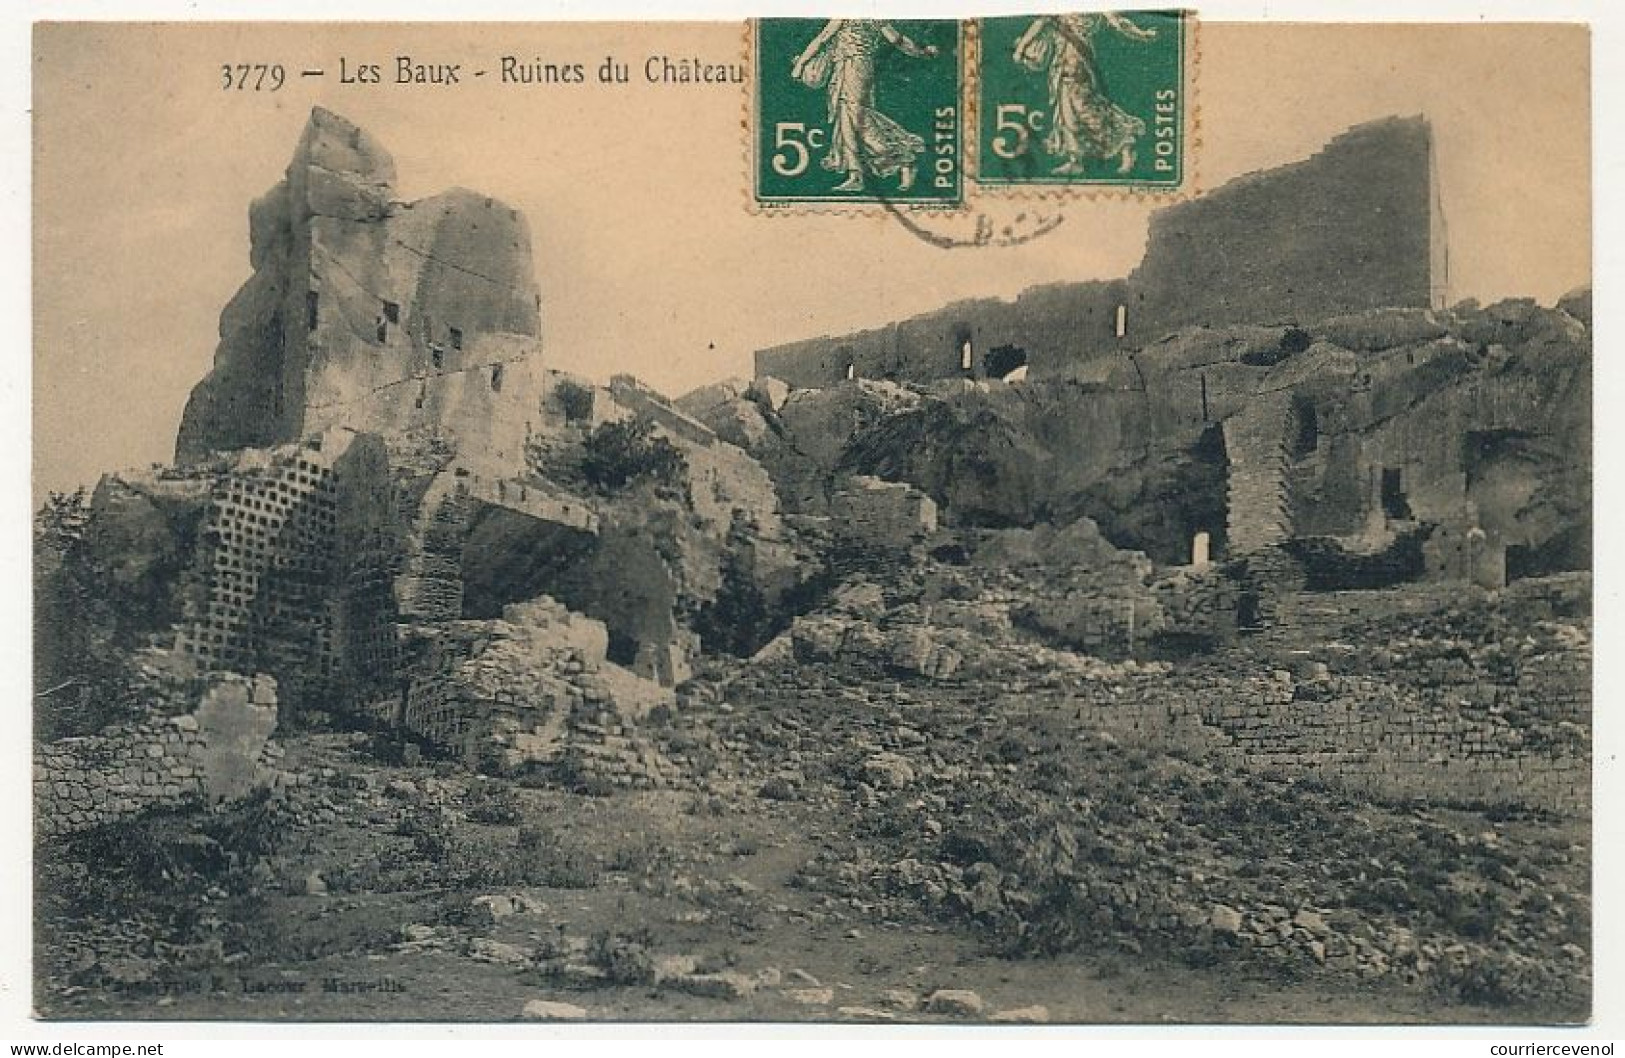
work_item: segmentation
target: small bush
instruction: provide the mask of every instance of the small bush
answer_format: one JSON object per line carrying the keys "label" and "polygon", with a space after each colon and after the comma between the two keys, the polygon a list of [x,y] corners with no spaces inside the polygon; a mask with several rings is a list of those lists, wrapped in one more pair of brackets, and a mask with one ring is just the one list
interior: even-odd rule
{"label": "small bush", "polygon": [[652,984],[657,977],[651,948],[653,941],[652,934],[645,928],[629,933],[600,931],[591,938],[587,952],[588,962],[604,971],[610,982],[621,985],[639,985]]}
{"label": "small bush", "polygon": [[654,436],[650,424],[640,420],[628,420],[603,424],[587,436],[580,471],[587,482],[605,492],[618,492],[637,480],[649,480],[658,485],[679,489],[684,487],[686,463],[680,451],[665,438]]}
{"label": "small bush", "polygon": [[673,861],[674,853],[670,846],[654,838],[644,835],[629,844],[618,847],[611,855],[606,865],[606,869],[613,872],[642,876],[652,875]]}
{"label": "small bush", "polygon": [[554,829],[530,824],[521,828],[509,858],[511,884],[526,884],[565,889],[583,889],[595,887],[601,878],[601,867],[586,849],[566,844]]}
{"label": "small bush", "polygon": [[516,824],[521,818],[521,806],[517,793],[511,784],[499,780],[481,779],[471,786],[465,797],[465,810],[468,819],[473,822],[492,824]]}

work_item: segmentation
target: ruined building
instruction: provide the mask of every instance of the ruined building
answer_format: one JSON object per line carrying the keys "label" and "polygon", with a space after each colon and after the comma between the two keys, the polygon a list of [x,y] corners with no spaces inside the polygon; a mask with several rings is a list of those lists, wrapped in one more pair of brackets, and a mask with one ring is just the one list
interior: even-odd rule
{"label": "ruined building", "polygon": [[1251,175],[1153,215],[1144,262],[1126,279],[1032,289],[1013,301],[971,301],[860,334],[795,343],[758,352],[756,390],[782,379],[796,388],[771,406],[711,388],[686,398],[705,421],[747,447],[771,470],[790,509],[830,515],[850,475],[867,475],[924,489],[949,526],[1007,528],[1091,518],[1117,546],[1143,551],[1165,567],[1247,558],[1252,578],[1285,586],[1363,586],[1419,579],[1465,580],[1491,586],[1534,573],[1590,567],[1590,311],[1585,291],[1548,310],[1527,301],[1442,305],[1446,249],[1427,124],[1421,119],[1388,119],[1349,130],[1308,160]]}
{"label": "ruined building", "polygon": [[857,334],[810,339],[758,351],[755,372],[804,387],[826,386],[850,377],[920,383],[952,378],[1001,379],[1026,366],[1030,377],[1065,377],[1100,359],[1132,351],[1181,328],[1255,324],[1311,324],[1327,317],[1381,307],[1431,307],[1444,297],[1445,247],[1429,127],[1422,118],[1392,119],[1362,125],[1339,136],[1311,159],[1236,180],[1193,200],[1157,212],[1151,220],[1145,258],[1126,279],[1051,285],[1029,289],[1013,301],[977,299]]}
{"label": "ruined building", "polygon": [[[767,473],[744,453],[631,377],[602,387],[543,368],[539,297],[525,219],[498,201],[460,189],[410,204],[395,198],[393,160],[377,142],[340,116],[314,109],[283,179],[250,209],[252,275],[223,311],[214,368],[194,389],[178,431],[175,466],[104,478],[62,565],[119,592],[100,633],[177,690],[177,702],[228,674],[274,677],[284,717],[318,707],[408,730],[471,761],[507,767],[570,759],[608,783],[653,781],[667,773],[647,746],[624,743],[639,714],[670,699],[704,645],[694,626],[724,591],[759,598],[793,586],[796,566]],[[74,664],[64,651],[46,653],[46,671]]]}
{"label": "ruined building", "polygon": [[447,433],[464,463],[518,467],[540,389],[540,296],[532,275],[529,227],[515,209],[461,188],[411,204],[394,199],[394,161],[371,136],[336,114],[315,108],[284,179],[250,208],[252,276],[223,311],[214,368],[192,393],[177,436],[177,462],[191,462],[207,452],[296,442],[334,425],[386,435],[428,430]]}

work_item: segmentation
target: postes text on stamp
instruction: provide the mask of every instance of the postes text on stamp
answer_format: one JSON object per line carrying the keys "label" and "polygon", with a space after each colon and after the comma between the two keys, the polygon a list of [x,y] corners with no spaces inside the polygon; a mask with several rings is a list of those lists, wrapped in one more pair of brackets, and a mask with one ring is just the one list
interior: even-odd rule
{"label": "postes text on stamp", "polygon": [[765,19],[755,23],[753,134],[754,194],[758,204],[881,202],[908,206],[957,204],[963,193],[961,30],[957,20]]}
{"label": "postes text on stamp", "polygon": [[1186,16],[1180,11],[1159,12],[1098,12],[985,18],[979,21],[979,48],[975,65],[977,113],[976,180],[983,185],[1081,185],[1173,190],[1185,181],[1186,117]]}

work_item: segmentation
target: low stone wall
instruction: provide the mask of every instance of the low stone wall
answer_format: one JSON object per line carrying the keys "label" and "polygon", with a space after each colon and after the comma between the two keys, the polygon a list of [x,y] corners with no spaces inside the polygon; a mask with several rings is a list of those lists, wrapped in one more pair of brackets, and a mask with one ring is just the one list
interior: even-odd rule
{"label": "low stone wall", "polygon": [[507,773],[536,766],[561,768],[574,778],[600,788],[666,786],[676,777],[671,767],[637,731],[636,721],[657,705],[671,706],[676,696],[669,690],[606,662],[608,635],[602,622],[585,618],[545,596],[506,608],[501,620],[453,622],[435,629],[419,645],[422,657],[401,697],[377,699],[362,710],[382,727],[401,727],[414,736],[459,755],[466,765]]}
{"label": "low stone wall", "polygon": [[1236,581],[1223,574],[1214,566],[1204,570],[1180,569],[1152,584],[1152,592],[1162,616],[1161,634],[1197,637],[1213,642],[1232,640],[1237,632],[1237,606],[1239,591]]}
{"label": "low stone wall", "polygon": [[157,808],[233,800],[276,782],[280,748],[269,740],[277,719],[276,683],[264,675],[253,680],[227,675],[207,690],[195,712],[112,727],[98,734],[37,745],[34,754],[34,810],[37,836],[50,838],[118,821]]}
{"label": "low stone wall", "polygon": [[572,710],[560,760],[570,778],[590,790],[667,788],[687,785],[690,780],[639,728],[631,719],[617,710],[606,688],[589,690],[585,699]]}
{"label": "low stone wall", "polygon": [[1453,688],[1450,697],[1489,703],[1486,708],[1464,708],[1455,701],[1368,678],[1328,676],[1303,682],[1283,670],[1199,688],[1170,685],[1165,676],[1133,682],[1077,705],[1078,723],[1130,740],[1229,762],[1251,770],[1314,778],[1380,800],[1424,799],[1434,804],[1527,807],[1573,816],[1590,812],[1590,746],[1587,725],[1553,717],[1516,726],[1504,717],[1526,702],[1519,688],[1486,683]]}
{"label": "low stone wall", "polygon": [[906,548],[936,531],[938,522],[937,505],[930,497],[910,485],[883,481],[874,477],[860,476],[853,479],[850,487],[831,496],[830,510],[835,530],[843,536],[861,540],[870,546]]}

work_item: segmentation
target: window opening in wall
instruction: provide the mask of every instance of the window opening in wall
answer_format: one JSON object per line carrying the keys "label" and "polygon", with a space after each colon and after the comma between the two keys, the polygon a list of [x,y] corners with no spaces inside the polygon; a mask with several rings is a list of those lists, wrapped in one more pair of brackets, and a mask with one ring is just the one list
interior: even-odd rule
{"label": "window opening in wall", "polygon": [[846,366],[844,376],[846,380],[852,380],[856,378],[855,364],[849,362]]}
{"label": "window opening in wall", "polygon": [[1009,381],[1015,381],[1025,377],[1025,370],[1028,362],[1025,350],[1016,345],[1000,345],[992,348],[984,354],[982,368],[984,375],[988,378]]}
{"label": "window opening in wall", "polygon": [[570,383],[563,383],[558,388],[559,400],[563,410],[566,422],[572,424],[588,422],[592,417],[594,398],[592,391],[586,387]]}
{"label": "window opening in wall", "polygon": [[1380,501],[1385,515],[1392,520],[1410,520],[1413,515],[1403,488],[1402,468],[1383,467],[1381,476]]}
{"label": "window opening in wall", "polygon": [[1315,451],[1318,447],[1318,413],[1314,404],[1308,400],[1294,401],[1293,416],[1296,428],[1292,446],[1292,453],[1295,458],[1303,457]]}
{"label": "window opening in wall", "polygon": [[493,366],[491,376],[491,387],[493,391],[501,391],[503,379],[503,364],[497,364]]}
{"label": "window opening in wall", "polygon": [[438,346],[431,346],[431,359],[433,367],[438,370],[444,368],[444,349]]}
{"label": "window opening in wall", "polygon": [[390,301],[383,301],[383,316],[386,322],[398,325],[400,316],[398,304]]}
{"label": "window opening in wall", "polygon": [[1236,623],[1238,630],[1255,631],[1262,627],[1260,608],[1260,597],[1257,592],[1243,591],[1238,594],[1236,602]]}
{"label": "window opening in wall", "polygon": [[1120,339],[1126,336],[1126,305],[1120,304],[1116,308],[1115,325],[1115,336]]}
{"label": "window opening in wall", "polygon": [[961,370],[968,372],[971,370],[973,361],[973,349],[971,341],[967,338],[961,343]]}
{"label": "window opening in wall", "polygon": [[1207,382],[1205,374],[1199,375],[1200,387],[1201,413],[1203,422],[1209,421],[1210,417]]}
{"label": "window opening in wall", "polygon": [[382,316],[378,316],[376,323],[376,335],[378,343],[385,343],[388,339],[388,323]]}
{"label": "window opening in wall", "polygon": [[449,341],[452,348],[458,350],[463,349],[463,333],[458,327],[449,327]]}
{"label": "window opening in wall", "polygon": [[307,293],[306,303],[307,315],[307,330],[313,330],[317,328],[319,316],[319,292],[310,289]]}

